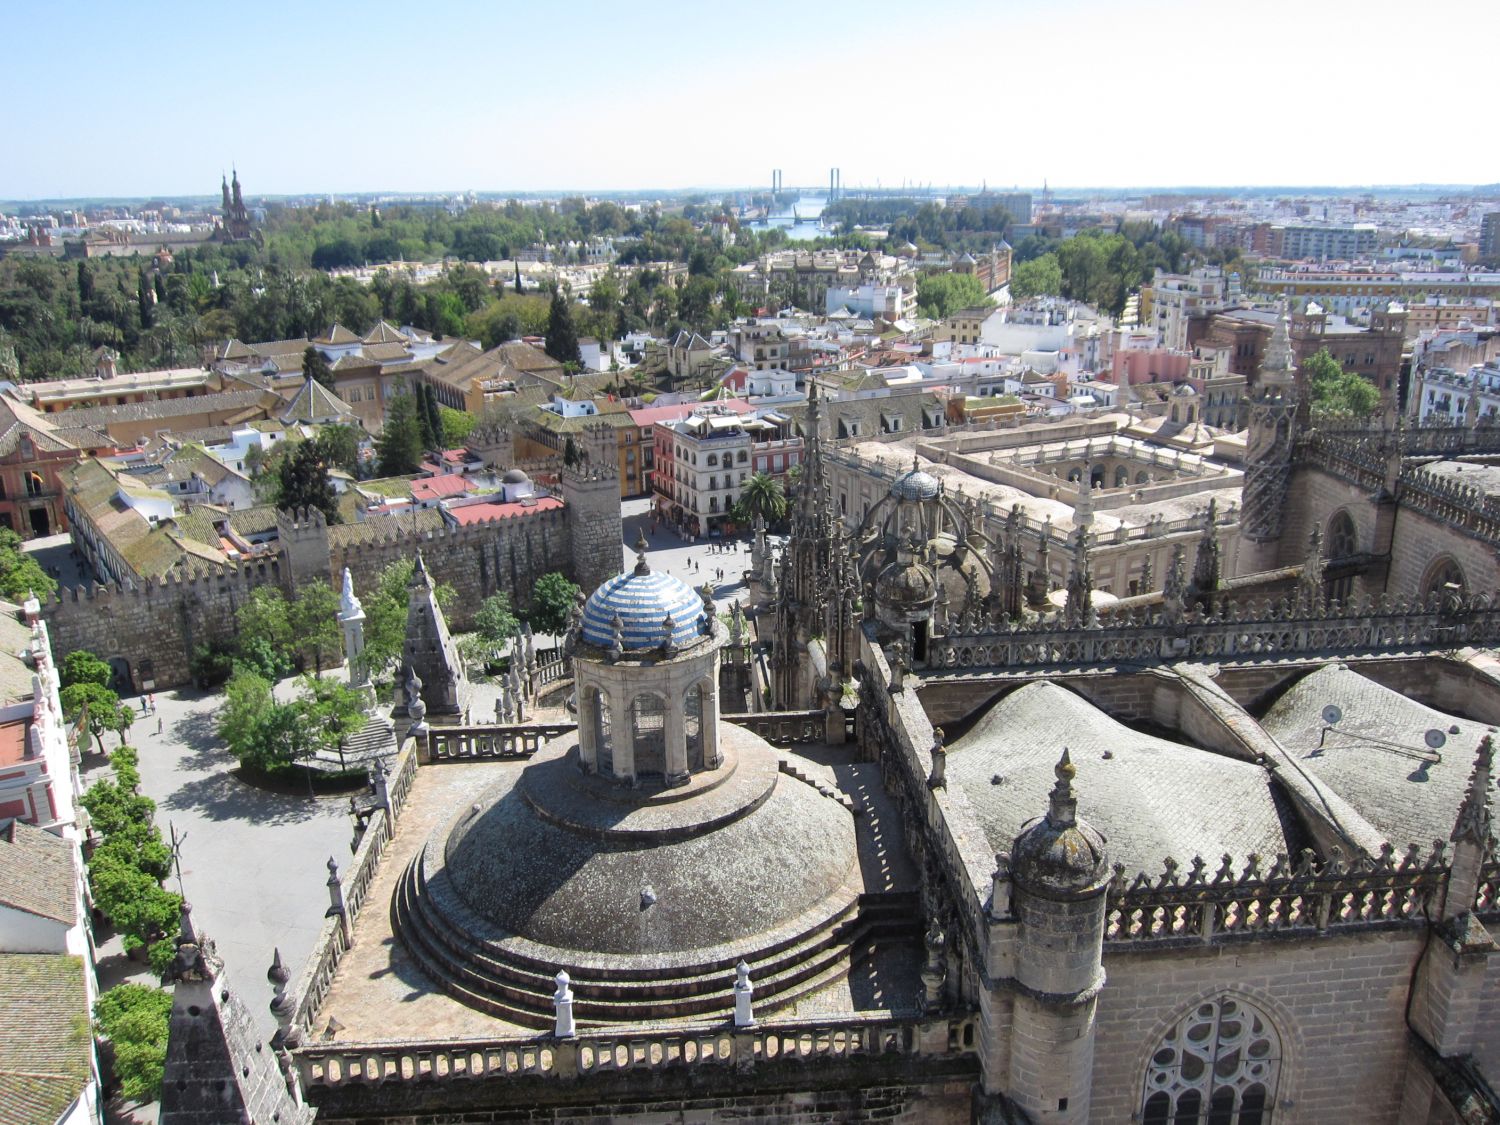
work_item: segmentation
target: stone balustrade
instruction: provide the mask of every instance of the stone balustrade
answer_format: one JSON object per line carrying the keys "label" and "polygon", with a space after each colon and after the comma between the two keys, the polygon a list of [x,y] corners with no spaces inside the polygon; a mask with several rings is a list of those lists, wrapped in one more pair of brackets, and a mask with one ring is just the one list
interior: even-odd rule
{"label": "stone balustrade", "polygon": [[1471,644],[1492,645],[1500,640],[1500,601],[1480,595],[1449,606],[1441,595],[1412,599],[1386,597],[1312,606],[1293,598],[1270,601],[1228,601],[1213,615],[1189,613],[1177,621],[1154,605],[1112,614],[1091,626],[1064,628],[1060,614],[1017,623],[987,624],[971,634],[956,623],[950,633],[930,640],[925,670],[936,672],[1005,668],[1237,658],[1254,659],[1321,652],[1356,653],[1456,648]]}
{"label": "stone balustrade", "polygon": [[423,751],[423,764],[484,760],[525,759],[533,755],[544,742],[577,729],[576,723],[555,723],[529,722],[512,724],[496,724],[431,727],[427,734]]}
{"label": "stone balustrade", "polygon": [[1181,878],[1176,860],[1166,859],[1163,874],[1154,880],[1142,872],[1129,882],[1118,864],[1109,894],[1105,936],[1107,946],[1119,949],[1171,941],[1204,942],[1228,935],[1297,932],[1313,935],[1348,926],[1382,923],[1420,923],[1437,910],[1449,871],[1444,845],[1439,841],[1425,857],[1415,844],[1397,861],[1389,844],[1375,860],[1362,857],[1346,864],[1337,848],[1329,862],[1318,866],[1310,850],[1294,863],[1282,855],[1262,874],[1260,857],[1251,854],[1237,875],[1227,854],[1214,871],[1198,856]]}
{"label": "stone balustrade", "polygon": [[812,744],[822,745],[826,742],[825,713],[821,710],[807,710],[730,714],[723,714],[722,719],[746,728],[773,745]]}
{"label": "stone balustrade", "polygon": [[543,1037],[446,1041],[394,1041],[353,1045],[320,1041],[297,1048],[294,1055],[303,1089],[335,1088],[352,1083],[416,1083],[459,1078],[533,1078],[567,1080],[610,1073],[647,1072],[725,1066],[744,1072],[779,1063],[811,1063],[890,1055],[933,1057],[971,1054],[977,1049],[974,1015],[952,1017],[904,1018],[870,1021],[857,1016],[810,1021],[767,1022],[740,1030],[724,1024],[671,1028],[614,1028],[583,1031],[574,1039]]}

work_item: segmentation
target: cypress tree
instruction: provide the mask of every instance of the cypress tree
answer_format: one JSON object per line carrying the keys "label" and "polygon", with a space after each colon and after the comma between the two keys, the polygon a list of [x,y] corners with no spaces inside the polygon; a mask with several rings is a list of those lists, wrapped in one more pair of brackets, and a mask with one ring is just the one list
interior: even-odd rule
{"label": "cypress tree", "polygon": [[572,317],[570,303],[560,288],[554,288],[545,338],[545,352],[560,363],[581,363],[581,356],[576,329]]}
{"label": "cypress tree", "polygon": [[79,260],[77,264],[77,280],[80,304],[86,306],[94,299],[94,279],[92,270],[86,260]]}
{"label": "cypress tree", "polygon": [[520,269],[518,261],[514,263],[514,286],[516,294],[521,294],[523,291]]}
{"label": "cypress tree", "polygon": [[376,443],[380,474],[385,476],[402,475],[415,472],[420,464],[422,448],[422,431],[416,394],[403,394],[396,397],[391,403],[388,416]]}
{"label": "cypress tree", "polygon": [[153,293],[144,270],[140,270],[138,276],[137,296],[139,324],[141,329],[149,329],[153,322]]}
{"label": "cypress tree", "polygon": [[302,368],[304,376],[311,378],[330,390],[334,389],[334,381],[331,368],[323,354],[314,346],[310,345],[304,350]]}

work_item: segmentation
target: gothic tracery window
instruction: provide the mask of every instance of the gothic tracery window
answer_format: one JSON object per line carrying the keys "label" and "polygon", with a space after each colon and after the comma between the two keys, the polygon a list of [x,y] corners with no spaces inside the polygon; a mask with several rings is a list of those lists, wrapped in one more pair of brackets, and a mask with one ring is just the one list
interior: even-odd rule
{"label": "gothic tracery window", "polygon": [[1452,558],[1444,556],[1429,565],[1426,579],[1423,585],[1423,592],[1428,595],[1445,593],[1454,586],[1461,592],[1466,588],[1466,581],[1462,570]]}
{"label": "gothic tracery window", "polygon": [[1141,1121],[1146,1125],[1268,1125],[1272,1123],[1281,1057],[1279,1036],[1265,1015],[1241,999],[1227,995],[1197,1005],[1166,1034],[1148,1064]]}

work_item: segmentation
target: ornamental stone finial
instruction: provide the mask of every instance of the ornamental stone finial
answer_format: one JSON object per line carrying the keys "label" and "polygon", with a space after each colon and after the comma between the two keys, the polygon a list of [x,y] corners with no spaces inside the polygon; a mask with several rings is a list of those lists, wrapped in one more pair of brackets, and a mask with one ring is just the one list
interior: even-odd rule
{"label": "ornamental stone finial", "polygon": [[643,576],[650,573],[650,568],[645,556],[649,546],[642,530],[638,530],[638,535],[634,547],[637,557],[633,573],[638,576]]}
{"label": "ornamental stone finial", "polygon": [[736,1028],[749,1028],[755,1025],[752,1003],[753,997],[753,986],[750,980],[748,964],[742,959],[736,964],[736,979],[734,987],[735,1004],[733,1021]]}
{"label": "ornamental stone finial", "polygon": [[1072,826],[1076,821],[1076,801],[1071,783],[1076,775],[1076,768],[1071,761],[1069,750],[1065,747],[1054,771],[1057,779],[1050,796],[1050,806],[1048,817],[1053,826],[1059,828]]}

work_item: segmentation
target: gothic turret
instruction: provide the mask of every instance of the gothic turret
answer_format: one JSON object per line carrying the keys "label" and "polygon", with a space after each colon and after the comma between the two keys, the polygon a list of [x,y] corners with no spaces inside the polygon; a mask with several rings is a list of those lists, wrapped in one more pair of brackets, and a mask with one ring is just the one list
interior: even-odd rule
{"label": "gothic turret", "polygon": [[1055,769],[1056,780],[1045,816],[1027,826],[1016,839],[1010,863],[1014,916],[1018,923],[1015,942],[1015,1000],[1008,1094],[1036,1122],[1088,1122],[1094,1046],[1094,1015],[1098,992],[1103,983],[1102,948],[1110,874],[1103,835],[1076,816],[1077,804],[1072,785],[1076,770],[1066,749]]}
{"label": "gothic turret", "polygon": [[1251,398],[1250,418],[1241,522],[1250,557],[1241,570],[1265,569],[1276,565],[1276,543],[1282,534],[1296,433],[1297,409],[1296,371],[1290,341],[1288,317],[1284,308],[1274,329],[1262,363],[1258,385]]}
{"label": "gothic turret", "polygon": [[[421,695],[429,717],[441,721],[459,716],[467,705],[470,686],[455,644],[448,630],[444,613],[438,603],[433,583],[419,551],[408,587],[408,611],[400,682],[405,683],[413,672],[419,677]],[[399,715],[410,715],[410,700],[404,700],[395,713]]]}

